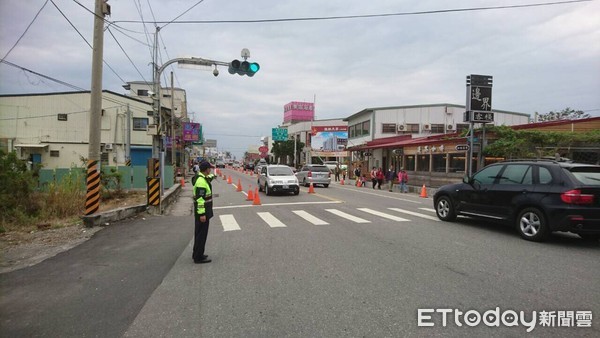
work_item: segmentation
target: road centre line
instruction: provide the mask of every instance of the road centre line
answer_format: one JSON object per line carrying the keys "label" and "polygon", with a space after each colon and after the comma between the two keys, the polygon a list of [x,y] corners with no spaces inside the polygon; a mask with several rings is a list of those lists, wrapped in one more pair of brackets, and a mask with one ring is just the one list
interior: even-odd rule
{"label": "road centre line", "polygon": [[435,217],[418,213],[416,212],[406,210],[397,208],[389,208],[387,209],[391,210],[407,214],[419,217],[430,220],[437,221],[441,221],[436,217]]}

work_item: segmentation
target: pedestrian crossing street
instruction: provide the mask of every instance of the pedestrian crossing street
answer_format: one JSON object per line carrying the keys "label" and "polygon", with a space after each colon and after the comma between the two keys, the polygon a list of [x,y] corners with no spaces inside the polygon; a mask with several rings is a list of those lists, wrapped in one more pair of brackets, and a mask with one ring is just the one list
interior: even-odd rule
{"label": "pedestrian crossing street", "polygon": [[[316,216],[305,210],[292,210],[292,213],[312,225],[328,225],[343,220],[361,224],[372,223],[376,223],[381,219],[385,219],[397,222],[409,222],[419,218],[437,222],[439,220],[435,215],[435,210],[430,208],[419,208],[414,211],[397,208],[388,208],[384,211],[380,211],[367,208],[357,208],[355,212],[350,213],[337,209],[328,208],[324,209],[327,213],[327,219],[323,219]],[[220,224],[225,232],[242,230],[239,222],[233,214],[218,215],[217,225],[220,220]],[[270,212],[263,211],[255,213],[269,228],[284,228],[288,226]],[[248,220],[244,218],[244,223]]]}

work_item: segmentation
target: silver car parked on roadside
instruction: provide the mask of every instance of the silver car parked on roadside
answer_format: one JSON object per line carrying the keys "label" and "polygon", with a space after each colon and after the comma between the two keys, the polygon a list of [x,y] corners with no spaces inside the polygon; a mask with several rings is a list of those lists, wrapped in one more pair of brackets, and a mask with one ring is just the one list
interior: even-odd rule
{"label": "silver car parked on roadside", "polygon": [[327,188],[331,182],[331,173],[329,169],[326,165],[314,164],[305,165],[296,173],[299,183],[305,186],[309,186],[312,182],[314,187],[314,185],[322,185]]}

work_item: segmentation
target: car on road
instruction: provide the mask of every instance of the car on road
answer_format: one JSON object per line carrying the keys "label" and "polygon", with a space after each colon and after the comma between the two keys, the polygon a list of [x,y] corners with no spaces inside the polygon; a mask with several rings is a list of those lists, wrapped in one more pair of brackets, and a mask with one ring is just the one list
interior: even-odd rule
{"label": "car on road", "polygon": [[254,171],[256,174],[260,174],[261,170],[261,167],[264,166],[268,165],[268,163],[263,159],[262,159],[258,161],[254,167]]}
{"label": "car on road", "polygon": [[434,195],[433,202],[438,218],[444,221],[454,221],[458,215],[498,221],[514,226],[522,238],[533,241],[544,241],[552,231],[563,231],[575,233],[585,239],[596,241],[600,238],[600,166],[587,164],[542,160],[521,160],[500,162],[486,166],[471,177],[466,176],[461,183],[442,186]]}
{"label": "car on road", "polygon": [[313,182],[313,186],[318,184],[323,186],[327,188],[331,182],[331,173],[329,169],[326,165],[311,164],[307,164],[302,167],[295,175],[300,183],[305,186],[309,186]]}
{"label": "car on road", "polygon": [[216,168],[225,168],[225,164],[224,162],[219,160],[219,161],[216,162]]}
{"label": "car on road", "polygon": [[290,167],[285,165],[265,165],[261,167],[261,171],[258,177],[257,184],[260,191],[264,191],[268,195],[275,192],[291,192],[298,196],[300,190],[298,181]]}
{"label": "car on road", "polygon": [[251,163],[247,163],[244,165],[244,169],[246,170],[250,170],[254,171],[254,163],[250,162]]}

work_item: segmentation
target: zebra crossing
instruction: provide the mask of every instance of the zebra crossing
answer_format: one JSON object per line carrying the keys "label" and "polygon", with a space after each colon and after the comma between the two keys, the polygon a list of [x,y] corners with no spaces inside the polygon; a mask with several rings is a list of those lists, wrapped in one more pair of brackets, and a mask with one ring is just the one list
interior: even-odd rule
{"label": "zebra crossing", "polygon": [[[414,211],[397,208],[387,208],[386,211],[380,211],[368,208],[358,208],[352,213],[337,209],[329,208],[324,210],[333,217],[330,219],[323,219],[316,216],[305,210],[292,210],[292,214],[313,225],[326,225],[338,223],[340,219],[360,224],[375,223],[384,219],[396,222],[409,222],[416,219],[413,217],[424,219],[431,221],[440,221],[437,217],[421,213]],[[288,226],[271,212],[265,211],[255,213],[259,219],[266,225],[271,228],[285,228]],[[219,220],[224,232],[238,231],[242,229],[233,214],[218,215]],[[420,210],[431,213],[435,213],[435,209],[423,208],[419,208]],[[374,216],[373,220],[365,219],[366,215]],[[247,221],[246,216],[243,221]]]}

